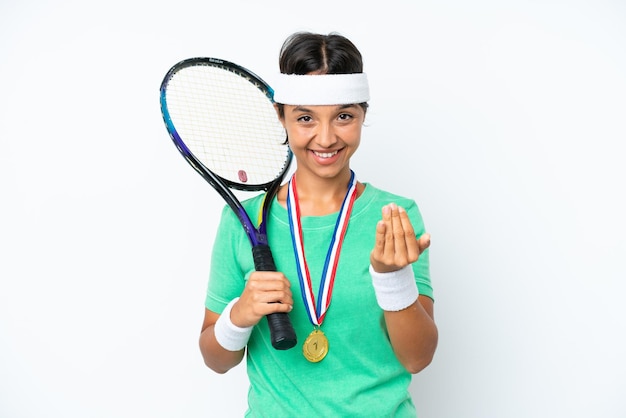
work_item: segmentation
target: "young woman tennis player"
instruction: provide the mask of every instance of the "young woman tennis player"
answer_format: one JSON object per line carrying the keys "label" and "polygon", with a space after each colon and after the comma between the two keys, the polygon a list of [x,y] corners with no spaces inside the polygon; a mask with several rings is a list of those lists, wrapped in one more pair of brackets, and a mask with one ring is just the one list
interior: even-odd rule
{"label": "young woman tennis player", "polygon": [[[247,348],[247,369],[250,382],[247,417],[290,417],[296,416],[353,417],[414,417],[417,413],[408,389],[412,376],[430,364],[439,338],[433,316],[433,294],[429,275],[428,248],[430,241],[415,201],[377,189],[373,184],[359,182],[349,163],[358,148],[369,99],[369,90],[360,52],[349,39],[337,34],[296,33],[286,40],[280,52],[280,76],[272,85],[278,114],[297,164],[292,179],[281,187],[271,207],[268,222],[268,238],[278,272],[256,272],[248,240],[232,210],[224,209],[214,245],[200,346],[206,365],[220,374],[241,363]],[[262,317],[273,312],[288,312],[299,340],[293,349],[277,350],[270,343],[268,324]],[[263,195],[245,201],[247,213],[256,213],[262,206]]]}

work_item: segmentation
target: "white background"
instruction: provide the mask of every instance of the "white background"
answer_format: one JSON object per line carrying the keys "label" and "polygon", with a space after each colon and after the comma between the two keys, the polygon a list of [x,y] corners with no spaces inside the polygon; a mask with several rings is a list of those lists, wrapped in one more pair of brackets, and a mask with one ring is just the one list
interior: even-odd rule
{"label": "white background", "polygon": [[212,241],[222,200],[179,156],[163,126],[158,101],[159,83],[171,64],[191,56],[214,56],[240,63],[267,79],[277,70],[277,52],[284,38],[296,30],[337,31],[351,38],[363,52],[373,94],[362,146],[352,165],[361,180],[417,199],[432,237],[431,261],[440,343],[434,362],[414,379],[412,390],[421,418],[624,417],[626,381],[624,329],[625,256],[624,141],[626,137],[626,3],[617,0],[529,1],[365,1],[263,2],[236,0],[219,2],[114,0],[106,2],[1,0],[0,7],[0,258],[0,417],[180,417],[241,416],[245,408],[246,380],[244,366],[219,376],[204,367],[197,346]]}

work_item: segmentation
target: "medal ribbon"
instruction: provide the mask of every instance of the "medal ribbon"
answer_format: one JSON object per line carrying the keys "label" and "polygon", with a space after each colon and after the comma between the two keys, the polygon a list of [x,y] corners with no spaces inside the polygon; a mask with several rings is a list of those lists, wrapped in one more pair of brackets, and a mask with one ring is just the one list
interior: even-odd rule
{"label": "medal ribbon", "polygon": [[320,326],[329,307],[340,253],[343,241],[347,228],[351,211],[356,197],[357,184],[354,173],[352,170],[348,191],[345,196],[336,222],[334,231],[327,254],[318,291],[317,305],[314,297],[310,275],[304,252],[304,246],[300,211],[296,187],[295,174],[290,178],[288,189],[287,204],[291,234],[302,296],[310,321],[316,326]]}

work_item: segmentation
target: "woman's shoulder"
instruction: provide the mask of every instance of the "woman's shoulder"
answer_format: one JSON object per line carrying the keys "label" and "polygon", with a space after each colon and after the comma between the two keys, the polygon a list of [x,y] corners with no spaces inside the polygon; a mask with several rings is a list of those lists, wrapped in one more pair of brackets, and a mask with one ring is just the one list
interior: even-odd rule
{"label": "woman's shoulder", "polygon": [[260,193],[256,195],[251,197],[248,197],[241,201],[243,206],[246,210],[253,209],[259,209],[261,206],[265,198],[266,193]]}
{"label": "woman's shoulder", "polygon": [[[254,196],[246,198],[242,198],[240,201],[245,211],[250,217],[253,221],[260,209],[264,199],[265,193],[261,193],[261,194]],[[222,222],[239,223],[237,215],[231,208],[227,203],[222,208],[222,215],[221,213]]]}
{"label": "woman's shoulder", "polygon": [[367,198],[362,203],[359,213],[368,214],[371,216],[380,216],[380,211],[386,204],[394,203],[406,210],[416,231],[424,231],[424,223],[420,208],[414,199],[397,193],[375,187],[369,183],[365,183],[366,185],[363,196]]}
{"label": "woman's shoulder", "polygon": [[375,186],[370,183],[365,182],[364,195],[369,199],[373,201],[384,201],[385,204],[390,203],[395,203],[400,206],[413,205],[417,205],[414,199],[400,194],[379,188]]}

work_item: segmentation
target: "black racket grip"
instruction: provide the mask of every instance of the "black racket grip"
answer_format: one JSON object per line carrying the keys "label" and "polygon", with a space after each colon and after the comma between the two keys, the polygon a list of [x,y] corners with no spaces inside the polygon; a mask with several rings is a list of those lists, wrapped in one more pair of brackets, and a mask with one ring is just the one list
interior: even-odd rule
{"label": "black racket grip", "polygon": [[[270,330],[272,346],[278,350],[286,350],[295,346],[297,342],[297,338],[293,326],[287,313],[273,313],[266,316]],[[262,244],[253,247],[252,251],[256,271],[276,271],[274,260],[269,246]]]}

